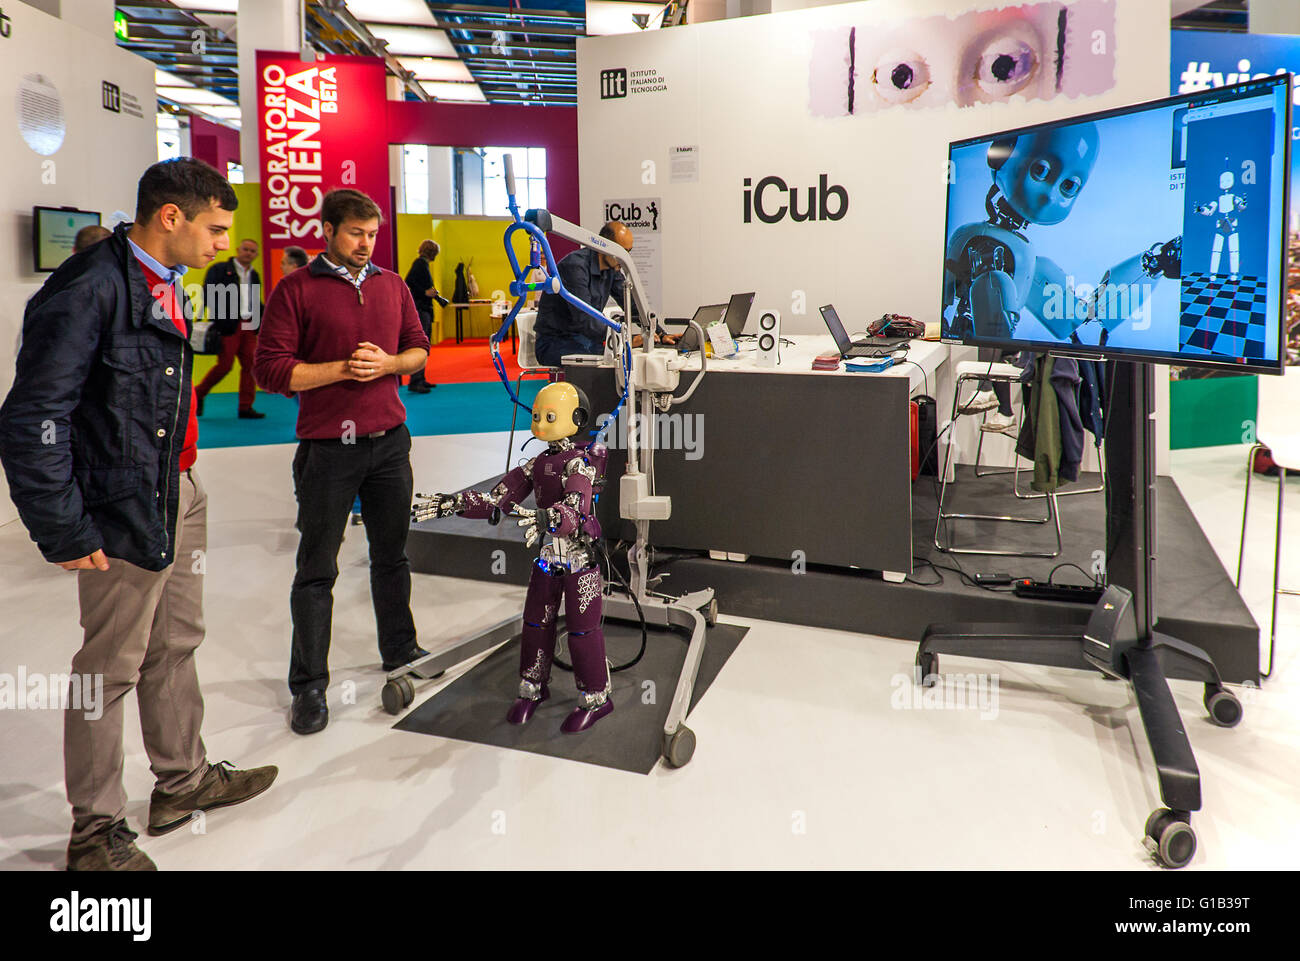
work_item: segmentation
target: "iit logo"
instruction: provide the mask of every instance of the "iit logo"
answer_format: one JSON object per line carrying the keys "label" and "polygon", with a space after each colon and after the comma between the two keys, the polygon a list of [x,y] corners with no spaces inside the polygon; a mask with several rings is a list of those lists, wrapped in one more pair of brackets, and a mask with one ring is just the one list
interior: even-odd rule
{"label": "iit logo", "polygon": [[600,74],[601,92],[601,99],[608,99],[623,98],[627,96],[627,70],[621,69],[612,69],[602,70]]}
{"label": "iit logo", "polygon": [[105,80],[102,84],[102,102],[103,108],[112,112],[116,112],[120,113],[121,109],[120,87]]}

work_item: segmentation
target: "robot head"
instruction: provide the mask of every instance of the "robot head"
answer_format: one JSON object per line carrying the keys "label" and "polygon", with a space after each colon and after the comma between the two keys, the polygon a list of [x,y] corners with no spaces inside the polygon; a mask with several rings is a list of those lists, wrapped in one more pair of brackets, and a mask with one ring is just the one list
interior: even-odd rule
{"label": "robot head", "polygon": [[1235,181],[1234,174],[1230,171],[1224,171],[1221,175],[1219,180],[1220,188],[1226,191],[1231,189],[1234,185]]}
{"label": "robot head", "polygon": [[1099,133],[1092,123],[1039,131],[996,142],[989,147],[988,162],[993,171],[993,178],[1005,201],[1017,214],[1030,223],[1046,225],[1059,223],[1065,219],[1095,166],[1099,145]]}
{"label": "robot head", "polygon": [[588,401],[583,391],[566,381],[547,385],[538,392],[533,405],[531,431],[535,437],[548,443],[572,436],[586,426],[590,418]]}

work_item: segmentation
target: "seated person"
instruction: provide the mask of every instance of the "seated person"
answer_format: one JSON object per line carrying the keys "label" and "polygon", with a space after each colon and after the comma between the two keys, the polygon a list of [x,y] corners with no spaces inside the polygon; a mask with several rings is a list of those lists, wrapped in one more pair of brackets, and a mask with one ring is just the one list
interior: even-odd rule
{"label": "seated person", "polygon": [[[540,298],[535,326],[537,359],[544,366],[559,367],[563,356],[571,354],[603,354],[607,326],[573,306],[559,295],[546,292]],[[611,296],[621,305],[624,297],[624,278],[615,259],[590,248],[580,248],[559,260],[557,269],[564,287],[574,296],[601,312]],[[613,241],[630,252],[633,245],[633,234],[622,222],[611,221],[601,229],[600,236]],[[677,338],[659,331],[656,340],[671,345]],[[633,347],[640,345],[640,335],[633,338]],[[637,308],[633,303],[634,322]]]}

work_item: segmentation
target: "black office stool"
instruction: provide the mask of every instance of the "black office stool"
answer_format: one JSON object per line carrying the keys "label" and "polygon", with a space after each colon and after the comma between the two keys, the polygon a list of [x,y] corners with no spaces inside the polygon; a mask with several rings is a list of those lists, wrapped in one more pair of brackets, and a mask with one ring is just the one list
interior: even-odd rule
{"label": "black office stool", "polygon": [[[1047,503],[1047,515],[1042,517],[944,512],[944,506],[954,447],[950,434],[942,475],[934,538],[935,548],[944,553],[1037,558],[1053,558],[1061,554],[1062,536],[1055,491],[1042,494]],[[1055,531],[1056,545],[1054,551],[1044,551],[958,548],[942,542],[940,531],[952,520],[975,520],[1027,524],[1040,524],[1052,523]],[[955,433],[957,418],[964,415],[959,410],[960,397],[964,383],[995,382],[1020,383],[1023,371],[1013,364],[970,361],[958,364],[952,410],[948,430]],[[975,470],[978,477],[1011,472],[1005,468],[979,472],[979,462],[983,434],[977,447]]]}

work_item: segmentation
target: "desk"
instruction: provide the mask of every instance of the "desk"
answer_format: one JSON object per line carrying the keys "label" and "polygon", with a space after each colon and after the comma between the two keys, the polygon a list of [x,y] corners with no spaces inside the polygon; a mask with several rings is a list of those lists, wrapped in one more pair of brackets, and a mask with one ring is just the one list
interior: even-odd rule
{"label": "desk", "polygon": [[455,309],[455,343],[460,344],[464,338],[464,313],[470,310],[470,337],[475,336],[475,319],[473,311],[478,310],[486,319],[487,326],[491,326],[491,314],[492,302],[487,300],[458,303],[449,303],[445,309]]}
{"label": "desk", "polygon": [[[831,347],[830,336],[791,337],[777,369],[756,368],[752,349],[736,359],[709,359],[707,375],[690,401],[657,416],[656,489],[673,497],[671,519],[650,524],[650,542],[659,548],[725,551],[794,562],[901,572],[911,571],[911,483],[909,397],[928,386],[932,395],[946,365],[947,348],[937,343],[917,342],[910,351],[916,364],[899,365],[879,374],[811,371],[811,358]],[[627,425],[621,422],[607,434],[609,487],[596,508],[607,537],[632,539],[634,525],[618,517],[617,480],[626,468]],[[618,399],[611,368],[566,364],[565,377],[586,392],[595,411],[611,412]],[[677,394],[684,393],[698,375],[699,359],[688,359]]]}

